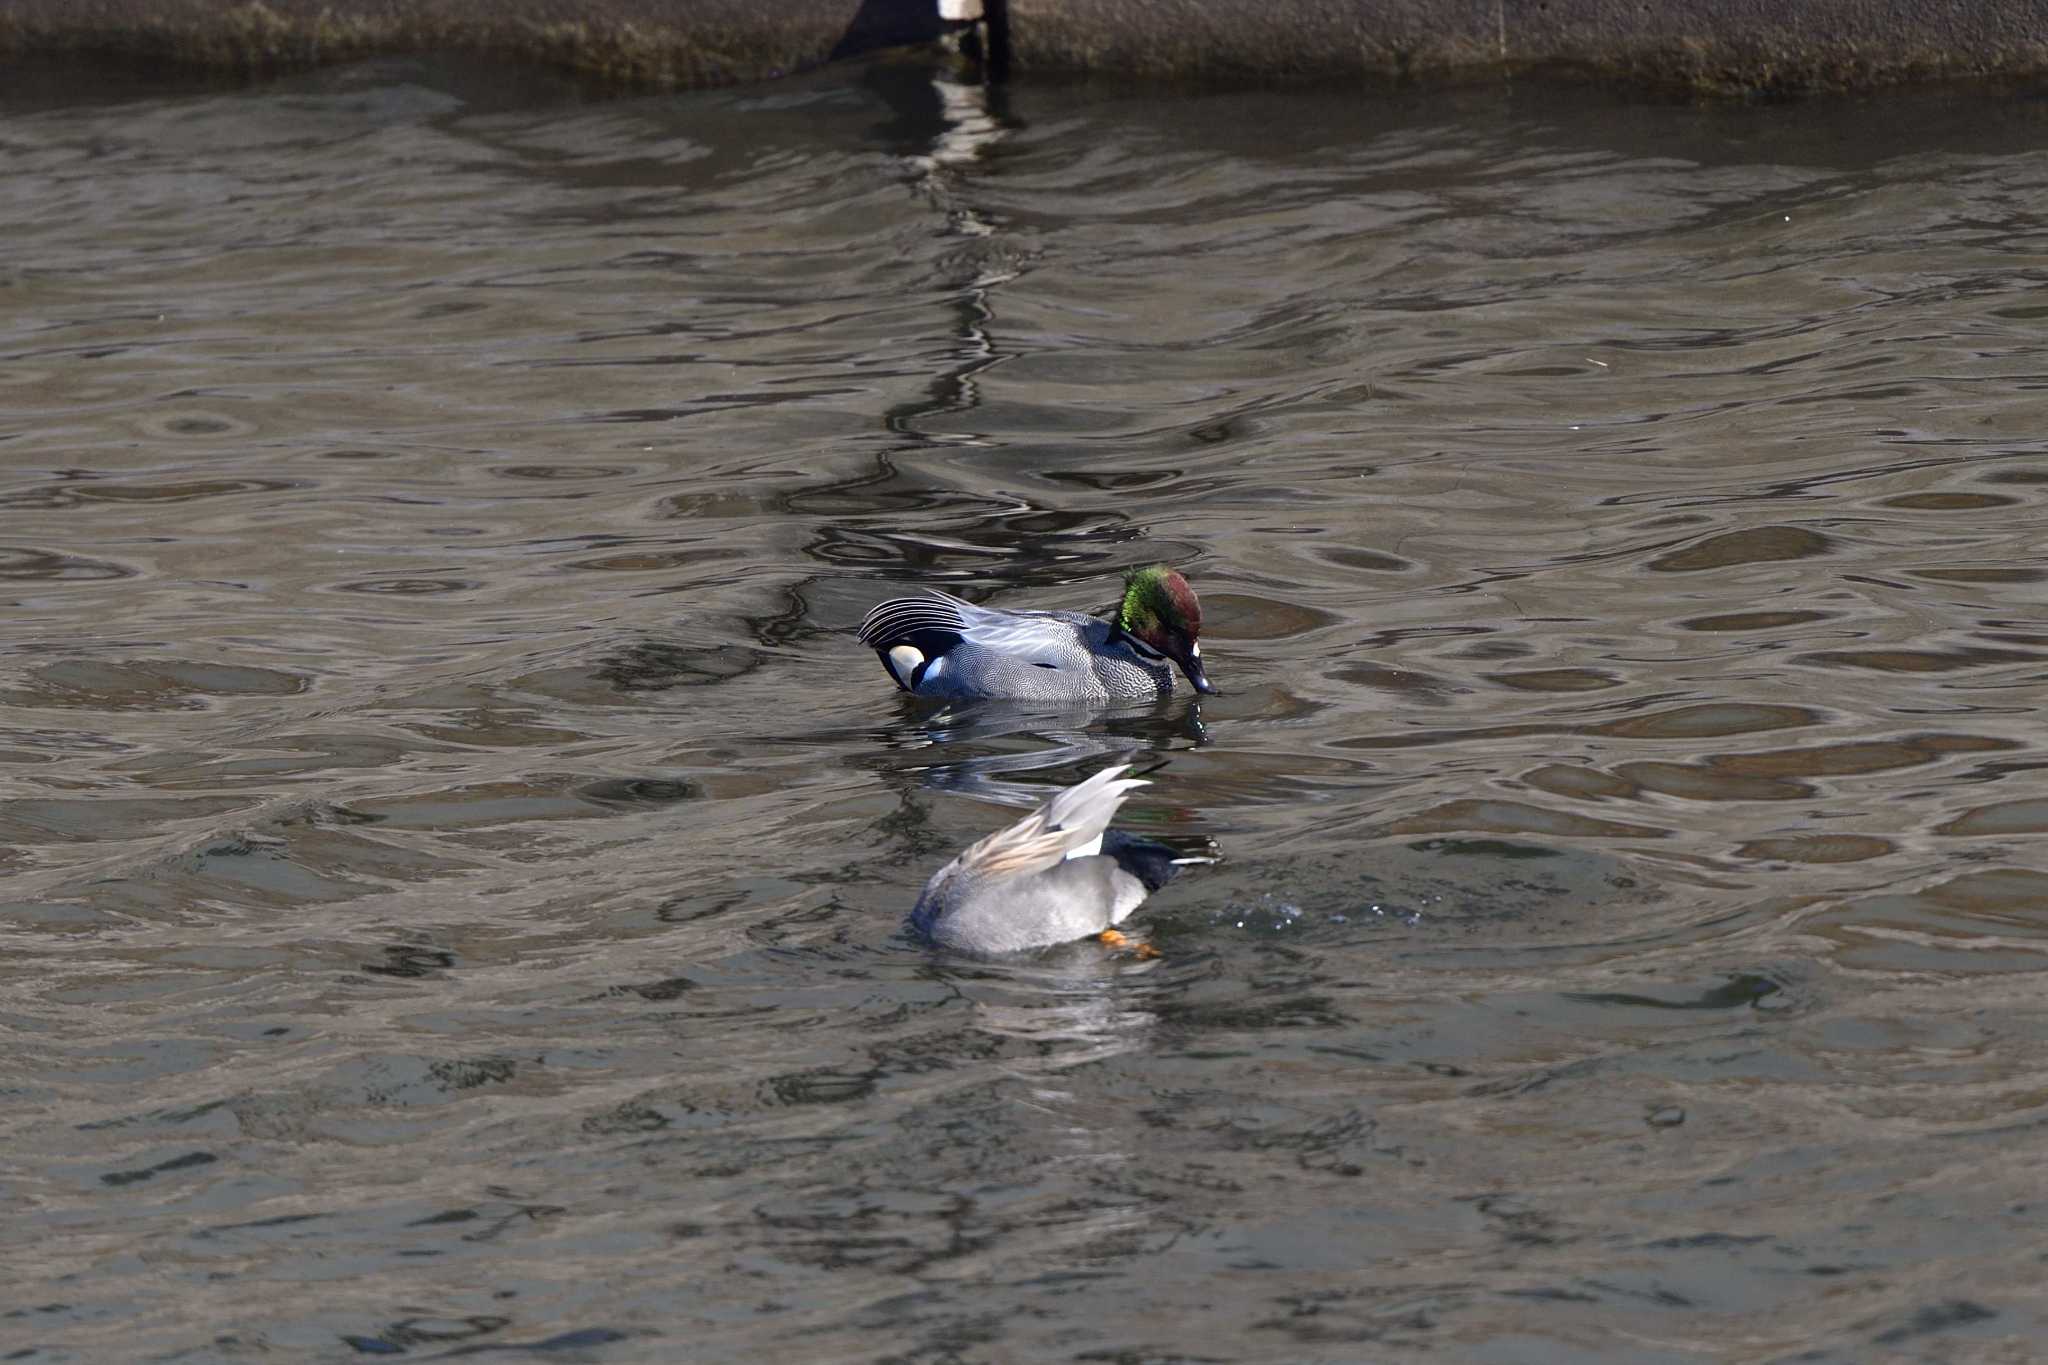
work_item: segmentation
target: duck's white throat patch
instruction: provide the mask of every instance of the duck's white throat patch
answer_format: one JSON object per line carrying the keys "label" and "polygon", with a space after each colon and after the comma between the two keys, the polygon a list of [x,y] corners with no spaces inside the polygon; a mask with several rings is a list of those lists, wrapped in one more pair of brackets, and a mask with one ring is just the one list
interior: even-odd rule
{"label": "duck's white throat patch", "polygon": [[1076,846],[1068,851],[1064,856],[1066,860],[1071,860],[1099,855],[1102,849],[1103,841],[1103,836],[1099,834],[1088,842]]}
{"label": "duck's white throat patch", "polygon": [[912,688],[916,670],[925,660],[921,651],[908,644],[899,644],[889,649],[885,657],[886,664],[899,686],[907,690]]}

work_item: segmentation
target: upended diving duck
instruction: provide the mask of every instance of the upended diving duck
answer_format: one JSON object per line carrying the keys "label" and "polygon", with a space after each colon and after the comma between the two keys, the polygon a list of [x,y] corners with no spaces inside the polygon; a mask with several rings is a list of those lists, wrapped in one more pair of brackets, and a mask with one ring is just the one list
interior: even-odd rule
{"label": "upended diving duck", "polygon": [[974,843],[931,877],[910,916],[911,927],[940,946],[983,956],[1039,948],[1093,936],[1121,945],[1125,937],[1115,928],[1185,863],[1214,861],[1207,857],[1179,857],[1172,847],[1106,828],[1129,792],[1148,783],[1123,776],[1129,765],[1111,766],[1060,792],[1025,818]]}
{"label": "upended diving duck", "polygon": [[1161,699],[1172,694],[1175,664],[1198,693],[1217,693],[1206,677],[1199,649],[1201,607],[1183,575],[1162,564],[1131,570],[1114,620],[1105,620],[1072,611],[1006,611],[981,607],[928,588],[926,595],[886,600],[868,612],[859,629],[859,640],[875,649],[892,679],[905,691],[928,697],[1090,704]]}

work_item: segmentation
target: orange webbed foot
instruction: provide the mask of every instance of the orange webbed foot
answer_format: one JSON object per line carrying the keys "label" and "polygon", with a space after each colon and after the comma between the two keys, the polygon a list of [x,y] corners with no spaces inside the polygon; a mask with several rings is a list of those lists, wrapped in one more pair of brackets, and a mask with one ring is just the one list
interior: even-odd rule
{"label": "orange webbed foot", "polygon": [[1098,936],[1099,941],[1112,948],[1125,950],[1131,955],[1141,960],[1156,958],[1161,956],[1160,951],[1144,940],[1135,940],[1117,929],[1110,928],[1102,931]]}

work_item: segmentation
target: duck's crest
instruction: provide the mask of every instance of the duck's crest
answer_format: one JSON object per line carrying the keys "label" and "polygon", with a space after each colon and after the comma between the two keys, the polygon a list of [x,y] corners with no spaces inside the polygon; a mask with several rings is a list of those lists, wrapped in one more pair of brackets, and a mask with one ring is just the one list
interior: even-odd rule
{"label": "duck's crest", "polygon": [[1143,637],[1166,625],[1177,627],[1192,638],[1199,634],[1201,615],[1200,601],[1179,572],[1162,563],[1134,568],[1126,571],[1124,596],[1120,605],[1117,624],[1126,632]]}

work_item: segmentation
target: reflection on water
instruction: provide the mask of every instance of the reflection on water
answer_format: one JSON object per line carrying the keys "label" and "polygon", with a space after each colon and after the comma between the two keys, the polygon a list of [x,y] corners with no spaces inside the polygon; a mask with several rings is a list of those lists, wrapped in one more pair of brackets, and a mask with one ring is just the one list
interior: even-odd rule
{"label": "reflection on water", "polygon": [[[938,702],[902,697],[897,704],[909,723],[879,737],[890,753],[889,772],[914,771],[921,787],[1029,809],[1045,802],[1051,791],[1117,762],[1136,763],[1138,777],[1165,765],[1147,761],[1149,754],[1207,741],[1199,704],[1185,693],[1169,700],[1089,711],[1039,707],[1003,702]],[[1022,783],[1010,774],[1041,773],[1041,779]],[[895,754],[911,759],[907,770]],[[1054,770],[1069,772],[1072,778],[1061,779]]]}
{"label": "reflection on water", "polygon": [[[1968,93],[1759,109],[1639,107],[1497,90],[1381,98],[978,87],[904,63],[719,94],[610,100],[460,68],[388,62],[232,93],[141,90],[10,108],[0,339],[0,592],[11,621],[0,708],[12,1301],[0,1337],[25,1358],[324,1358],[501,1350],[628,1360],[690,1354],[996,1359],[2022,1358],[2043,1328],[2031,1273],[2041,1125],[2044,614],[2040,108]],[[1102,609],[1122,568],[1164,559],[1189,572],[1225,696],[1087,717],[902,699],[851,631],[875,600],[923,583],[1008,606]],[[1147,902],[1155,962],[1075,947],[1015,964],[935,958],[900,928],[924,876],[1017,807],[1114,760],[1149,776],[1125,822],[1221,859]]]}

